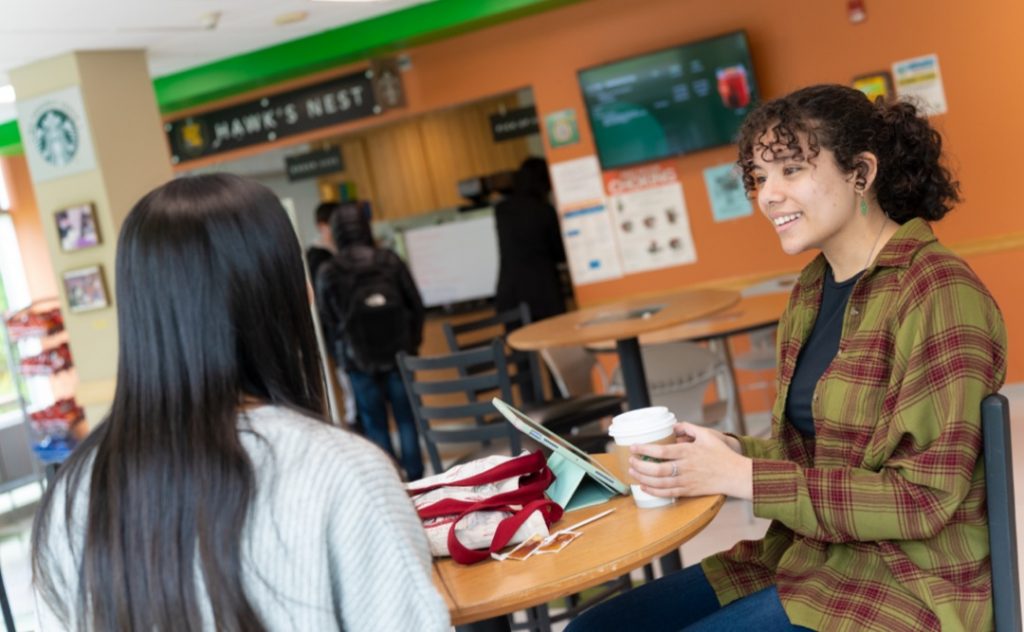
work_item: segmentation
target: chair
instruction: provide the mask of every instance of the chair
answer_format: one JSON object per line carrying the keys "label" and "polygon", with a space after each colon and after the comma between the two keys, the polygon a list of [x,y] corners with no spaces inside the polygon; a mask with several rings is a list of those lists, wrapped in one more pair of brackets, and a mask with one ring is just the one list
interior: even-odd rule
{"label": "chair", "polygon": [[[506,347],[506,364],[516,372],[510,375],[510,382],[519,389],[520,407],[528,416],[557,433],[565,435],[584,449],[604,447],[596,445],[582,444],[573,439],[580,427],[603,418],[618,414],[623,411],[624,399],[621,395],[605,394],[595,394],[591,386],[583,384],[583,380],[574,380],[574,385],[581,390],[574,391],[557,384],[559,378],[553,374],[560,397],[544,400],[543,375],[536,353],[511,349]],[[524,302],[518,307],[478,320],[456,324],[444,323],[443,330],[450,349],[455,350],[467,349],[496,339],[503,340],[506,335],[515,329],[531,322],[528,307]]]}
{"label": "chair", "polygon": [[[496,339],[492,344],[472,350],[462,351],[443,356],[419,357],[403,352],[397,353],[398,367],[408,394],[418,429],[425,442],[434,473],[444,471],[438,445],[446,443],[487,442],[500,438],[508,438],[511,454],[518,454],[520,450],[520,433],[495,410],[488,398],[478,400],[476,394],[495,391],[502,399],[511,400],[512,392],[502,342]],[[427,380],[419,371],[443,372],[435,379]],[[466,425],[453,423],[461,419],[478,419],[481,423]],[[490,368],[470,374],[465,373],[467,367],[488,366]],[[425,402],[424,396],[442,397],[445,403]],[[475,456],[471,453],[462,458]]]}
{"label": "chair", "polygon": [[0,572],[0,612],[2,614],[5,625],[5,629],[9,632],[16,632],[16,629],[10,604],[3,580],[2,572]]}
{"label": "chair", "polygon": [[[715,425],[727,419],[735,425],[735,403],[731,395],[731,376],[722,358],[714,352],[697,344],[686,342],[675,342],[642,346],[641,351],[652,405],[667,406],[679,419],[702,425]],[[710,384],[716,378],[724,381],[723,398],[708,405],[704,405],[705,395]],[[621,374],[617,372],[612,379],[611,390],[622,390]]]}
{"label": "chair", "polygon": [[1022,617],[1020,601],[1020,586],[1016,536],[1013,467],[1010,426],[1009,405],[1007,398],[1000,394],[991,394],[982,401],[982,429],[984,454],[989,537],[995,623],[995,629],[1002,632],[1022,630]]}

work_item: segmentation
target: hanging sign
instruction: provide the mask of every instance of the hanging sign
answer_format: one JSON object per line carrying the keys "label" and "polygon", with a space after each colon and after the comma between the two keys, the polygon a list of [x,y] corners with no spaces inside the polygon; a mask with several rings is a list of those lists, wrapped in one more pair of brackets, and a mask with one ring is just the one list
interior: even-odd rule
{"label": "hanging sign", "polygon": [[368,71],[361,71],[321,83],[216,110],[178,119],[164,124],[169,139],[174,164],[238,149],[374,115],[378,110]]}
{"label": "hanging sign", "polygon": [[287,176],[289,181],[295,181],[338,172],[344,170],[340,147],[331,147],[326,149],[310,152],[294,156],[289,156],[285,158]]}
{"label": "hanging sign", "polygon": [[539,132],[538,119],[536,109],[532,106],[506,112],[502,114],[495,114],[490,116],[491,129],[493,138],[496,142],[535,134]]}

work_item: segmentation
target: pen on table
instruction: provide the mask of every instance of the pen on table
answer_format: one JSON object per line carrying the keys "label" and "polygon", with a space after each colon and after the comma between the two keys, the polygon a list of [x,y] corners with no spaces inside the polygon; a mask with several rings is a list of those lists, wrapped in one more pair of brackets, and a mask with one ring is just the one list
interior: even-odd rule
{"label": "pen on table", "polygon": [[561,533],[573,530],[595,521],[615,511],[616,509],[612,508],[582,521],[561,529],[557,533]]}

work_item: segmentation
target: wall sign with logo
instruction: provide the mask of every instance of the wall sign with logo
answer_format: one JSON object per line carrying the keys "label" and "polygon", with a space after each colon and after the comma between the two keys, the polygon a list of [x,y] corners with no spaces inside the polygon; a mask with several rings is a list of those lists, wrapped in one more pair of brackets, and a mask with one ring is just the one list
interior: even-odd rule
{"label": "wall sign with logo", "polygon": [[324,127],[372,116],[379,112],[368,72],[362,71],[322,83],[266,97],[253,101],[168,122],[165,126],[172,150],[172,163],[178,163],[279,139]]}
{"label": "wall sign with logo", "polygon": [[18,123],[33,181],[42,182],[95,169],[96,163],[90,131],[85,116],[81,93],[77,85],[57,91],[17,102]]}
{"label": "wall sign with logo", "polygon": [[406,102],[404,89],[401,77],[401,71],[397,59],[393,58],[378,58],[370,61],[370,74],[377,104],[381,110],[386,110],[405,106]]}
{"label": "wall sign with logo", "polygon": [[490,116],[491,128],[493,139],[497,142],[539,133],[539,124],[536,109],[530,106]]}
{"label": "wall sign with logo", "polygon": [[286,173],[289,181],[296,181],[337,172],[344,170],[340,147],[331,147],[326,149],[310,152],[299,155],[286,157]]}
{"label": "wall sign with logo", "polygon": [[576,144],[579,140],[579,135],[576,117],[575,110],[571,108],[554,112],[547,115],[546,120],[549,144],[553,148]]}

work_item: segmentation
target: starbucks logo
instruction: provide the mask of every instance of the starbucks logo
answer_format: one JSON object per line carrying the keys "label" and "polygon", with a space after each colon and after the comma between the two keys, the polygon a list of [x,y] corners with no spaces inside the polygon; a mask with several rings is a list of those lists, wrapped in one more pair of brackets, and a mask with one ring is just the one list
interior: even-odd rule
{"label": "starbucks logo", "polygon": [[48,163],[54,166],[65,166],[73,160],[79,148],[79,135],[77,127],[73,119],[62,109],[52,107],[42,111],[36,119],[34,126],[34,140],[36,148],[42,158]]}

